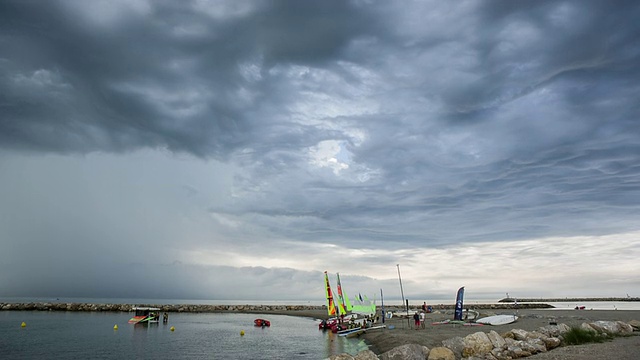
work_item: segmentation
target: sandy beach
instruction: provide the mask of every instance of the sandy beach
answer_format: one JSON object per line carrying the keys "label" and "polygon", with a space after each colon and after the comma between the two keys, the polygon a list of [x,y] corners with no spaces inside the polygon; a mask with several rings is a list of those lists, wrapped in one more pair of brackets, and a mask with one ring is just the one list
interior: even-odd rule
{"label": "sandy beach", "polygon": [[[499,326],[466,326],[454,324],[440,325],[433,325],[431,323],[453,318],[451,311],[437,312],[428,314],[425,329],[414,330],[412,319],[397,317],[385,320],[385,324],[391,329],[379,330],[361,335],[370,346],[370,349],[378,355],[403,344],[420,344],[430,348],[442,346],[442,341],[451,338],[458,336],[462,337],[479,331],[486,332],[493,330],[499,333],[504,333],[512,329],[535,330],[552,322],[564,323],[570,326],[578,326],[585,322],[590,322],[602,320],[628,322],[632,320],[640,320],[640,311],[632,310],[565,310],[543,309],[527,309],[518,311],[519,318],[516,323]],[[616,358],[614,359],[630,360],[640,358],[640,336],[634,334],[634,336],[615,339],[609,342],[603,343],[561,347],[546,353],[534,355],[528,358],[538,360],[581,359],[588,360]],[[271,313],[278,314],[319,318],[326,318],[326,314],[322,311],[305,310],[307,311],[275,311]],[[513,310],[479,310],[482,315],[505,314],[513,314]]]}

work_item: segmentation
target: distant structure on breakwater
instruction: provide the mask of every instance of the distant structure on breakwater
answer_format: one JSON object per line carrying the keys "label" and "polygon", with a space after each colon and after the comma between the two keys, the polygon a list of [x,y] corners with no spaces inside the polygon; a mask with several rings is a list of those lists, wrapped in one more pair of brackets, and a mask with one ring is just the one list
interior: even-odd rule
{"label": "distant structure on breakwater", "polygon": [[[130,312],[134,306],[156,307],[165,312],[212,313],[220,312],[257,313],[281,313],[286,314],[292,312],[319,311],[326,311],[326,306],[298,305],[204,305],[182,304],[159,305],[157,304],[107,304],[85,303],[59,303],[33,302],[31,303],[0,303],[0,310],[7,311],[61,311],[84,312]],[[541,303],[530,303],[514,305],[515,304],[476,304],[465,306],[465,308],[478,309],[536,309],[553,308],[552,305]],[[445,310],[454,309],[455,305],[444,304],[432,305],[434,310]],[[397,306],[385,306],[385,310],[394,311],[405,310],[404,306],[397,305]],[[412,305],[410,308],[417,311],[420,305]],[[378,310],[381,310],[381,306],[378,306]]]}
{"label": "distant structure on breakwater", "polygon": [[622,297],[600,298],[536,298],[509,298],[511,297],[499,300],[500,303],[513,303],[517,301],[519,303],[524,303],[541,302],[545,303],[550,302],[640,302],[640,297],[628,297],[620,298]]}

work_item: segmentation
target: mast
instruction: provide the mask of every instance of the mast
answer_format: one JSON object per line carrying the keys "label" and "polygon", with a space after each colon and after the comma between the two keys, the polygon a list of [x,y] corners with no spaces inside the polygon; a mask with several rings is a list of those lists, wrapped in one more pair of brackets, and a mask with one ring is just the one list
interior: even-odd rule
{"label": "mast", "polygon": [[400,286],[401,290],[402,299],[402,303],[403,305],[405,304],[405,300],[404,296],[402,283],[401,278],[399,266],[399,264],[397,264],[398,273]]}
{"label": "mast", "polygon": [[382,318],[382,322],[384,325],[385,319],[384,303],[383,296],[383,292],[381,287],[380,291],[381,295],[381,299],[382,313],[381,311]]}

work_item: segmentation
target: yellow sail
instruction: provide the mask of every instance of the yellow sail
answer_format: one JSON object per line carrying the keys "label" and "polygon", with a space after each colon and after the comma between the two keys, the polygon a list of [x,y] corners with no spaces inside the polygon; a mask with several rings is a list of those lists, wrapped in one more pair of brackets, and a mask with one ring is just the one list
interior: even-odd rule
{"label": "yellow sail", "polygon": [[328,277],[327,271],[324,272],[325,276],[325,284],[326,296],[328,315],[331,316],[336,316],[336,309],[335,304],[332,293]]}

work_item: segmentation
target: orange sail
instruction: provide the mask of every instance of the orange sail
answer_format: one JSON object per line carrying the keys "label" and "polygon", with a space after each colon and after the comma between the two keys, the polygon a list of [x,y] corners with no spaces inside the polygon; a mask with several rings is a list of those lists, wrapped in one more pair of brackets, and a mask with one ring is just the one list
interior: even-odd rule
{"label": "orange sail", "polygon": [[324,273],[325,274],[326,294],[327,305],[328,315],[331,316],[336,316],[336,308],[328,277],[327,272],[326,270]]}

